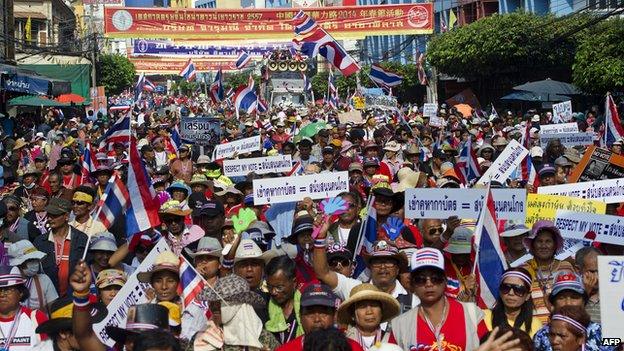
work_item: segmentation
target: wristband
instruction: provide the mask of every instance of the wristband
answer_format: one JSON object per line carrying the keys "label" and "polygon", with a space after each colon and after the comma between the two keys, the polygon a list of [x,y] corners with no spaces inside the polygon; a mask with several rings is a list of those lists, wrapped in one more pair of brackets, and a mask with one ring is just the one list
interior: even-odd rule
{"label": "wristband", "polygon": [[79,307],[86,307],[90,305],[90,302],[88,296],[86,297],[78,297],[74,296],[73,301],[74,306]]}
{"label": "wristband", "polygon": [[325,238],[321,239],[315,239],[313,244],[314,246],[314,248],[325,248],[326,246],[326,242]]}
{"label": "wristband", "polygon": [[81,292],[77,291],[73,291],[72,294],[74,298],[81,298],[88,297],[90,295],[90,291],[88,290]]}
{"label": "wristband", "polygon": [[228,268],[228,269],[232,268],[234,264],[234,260],[232,259],[223,259],[222,265],[224,268]]}
{"label": "wristband", "polygon": [[91,308],[90,304],[84,305],[78,305],[74,304],[74,309],[77,310],[82,311],[86,311],[91,312],[92,309]]}

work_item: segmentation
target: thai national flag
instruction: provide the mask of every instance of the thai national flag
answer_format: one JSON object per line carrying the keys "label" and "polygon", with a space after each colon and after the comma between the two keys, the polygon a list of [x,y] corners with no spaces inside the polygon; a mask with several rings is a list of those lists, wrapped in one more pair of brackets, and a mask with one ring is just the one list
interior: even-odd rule
{"label": "thai national flag", "polygon": [[98,216],[99,221],[108,229],[114,223],[115,219],[124,214],[130,202],[130,195],[123,181],[116,172],[110,179],[105,190],[98,203],[98,208],[102,208]]}
{"label": "thai national flag", "polygon": [[312,85],[308,77],[305,73],[302,72],[303,79],[304,83],[304,91],[311,91],[312,89]]}
{"label": "thai national flag", "polygon": [[304,170],[302,166],[301,161],[294,161],[293,167],[291,169],[287,174],[287,176],[300,175],[302,175]]}
{"label": "thai national flag", "polygon": [[233,99],[236,112],[243,111],[250,115],[256,108],[258,99],[256,94],[253,89],[254,85],[253,80],[250,75],[250,80],[247,86],[240,86],[234,95]]}
{"label": "thai national flag", "polygon": [[373,251],[373,245],[377,240],[377,217],[376,210],[373,206],[375,199],[375,195],[370,195],[366,208],[367,208],[367,216],[363,224],[363,227],[360,231],[356,244],[353,259],[356,265],[353,276],[358,277],[367,269],[363,258],[362,251],[365,250],[369,253]]}
{"label": "thai national flag", "polygon": [[170,141],[166,146],[168,151],[172,154],[178,155],[178,151],[180,146],[182,145],[182,141],[181,137],[179,133],[178,127],[177,125],[172,128],[169,138],[169,142]]}
{"label": "thai national flag", "polygon": [[130,199],[129,207],[126,213],[126,235],[130,238],[135,234],[144,231],[148,229],[157,227],[160,223],[158,212],[160,205],[155,192],[153,188],[142,160],[139,154],[136,144],[136,140],[133,138],[130,143],[129,152],[129,165],[127,173],[127,184],[128,192],[133,195]]}
{"label": "thai national flag", "polygon": [[135,89],[134,100],[136,101],[140,100],[142,93],[143,90],[145,86],[145,79],[144,73],[141,73],[135,85]]}
{"label": "thai national flag", "polygon": [[222,69],[220,68],[215,77],[215,78],[214,82],[210,85],[210,92],[209,92],[212,102],[216,104],[220,103],[224,98],[223,80]]}
{"label": "thai national flag", "polygon": [[397,74],[385,69],[377,64],[372,64],[370,72],[370,77],[373,81],[382,86],[389,87],[394,87],[399,85],[402,83],[403,77]]}
{"label": "thai national flag", "polygon": [[493,308],[499,295],[499,284],[503,273],[507,268],[506,260],[501,248],[494,203],[491,191],[488,185],[486,198],[482,207],[480,217],[475,230],[475,239],[476,249],[473,247],[475,251],[475,263],[474,270],[479,287],[478,302],[481,307]]}
{"label": "thai national flag", "polygon": [[150,92],[151,92],[155,91],[156,87],[155,84],[148,79],[146,78],[144,78],[144,83],[143,90]]}
{"label": "thai national flag", "polygon": [[91,148],[91,144],[87,143],[84,148],[82,156],[82,168],[81,172],[82,178],[81,183],[84,184],[90,182],[91,178],[91,172],[95,171],[97,166],[96,161],[93,157],[93,152]]}
{"label": "thai national flag", "polygon": [[479,178],[481,174],[477,159],[476,153],[472,147],[470,138],[468,138],[467,142],[460,152],[459,159],[455,166],[455,170],[460,179],[463,184],[468,184],[472,181]]}
{"label": "thai national flag", "polygon": [[316,21],[311,17],[303,12],[301,9],[292,19],[293,24],[295,33],[299,35],[303,35],[309,33],[314,30],[318,28]]}
{"label": "thai national flag", "polygon": [[196,76],[197,71],[196,73],[195,65],[192,61],[192,59],[189,59],[186,64],[180,72],[179,75],[185,79],[187,81],[192,81],[194,80]]}
{"label": "thai national flag", "polygon": [[207,283],[204,279],[186,259],[186,258],[180,255],[180,261],[179,274],[180,278],[178,288],[178,294],[182,297],[183,307],[188,306],[196,299],[199,293],[203,290]]}
{"label": "thai national flag", "polygon": [[610,146],[616,141],[624,137],[624,129],[622,126],[619,116],[617,108],[612,96],[610,94],[606,96],[605,107],[605,132],[604,142],[605,146]]}
{"label": "thai national flag", "polygon": [[129,139],[134,139],[131,133],[130,126],[130,114],[128,113],[123,117],[117,120],[105,134],[102,140],[99,145],[99,149],[104,149],[107,145],[112,146],[112,144],[116,142],[120,142],[126,144],[131,140]]}
{"label": "thai national flag", "polygon": [[258,98],[257,105],[257,109],[258,113],[264,113],[268,111],[268,106],[267,102],[263,99],[259,97]]}
{"label": "thai national flag", "polygon": [[243,52],[240,53],[236,61],[236,68],[238,69],[242,69],[250,62],[251,58],[251,57],[248,53],[243,51]]}
{"label": "thai national flag", "polygon": [[339,101],[338,100],[338,94],[337,89],[335,83],[334,76],[331,70],[330,71],[328,77],[328,102],[329,106],[333,109],[337,109]]}

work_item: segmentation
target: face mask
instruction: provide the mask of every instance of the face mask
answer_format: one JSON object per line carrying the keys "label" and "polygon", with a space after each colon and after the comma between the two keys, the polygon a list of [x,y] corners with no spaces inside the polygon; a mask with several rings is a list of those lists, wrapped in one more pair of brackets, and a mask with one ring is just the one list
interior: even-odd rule
{"label": "face mask", "polygon": [[39,269],[39,262],[31,261],[33,262],[28,262],[26,263],[26,267],[22,269],[24,275],[28,277],[32,277],[36,275],[38,273]]}
{"label": "face mask", "polygon": [[24,185],[24,186],[26,189],[30,189],[34,188],[36,184],[34,182],[28,185]]}

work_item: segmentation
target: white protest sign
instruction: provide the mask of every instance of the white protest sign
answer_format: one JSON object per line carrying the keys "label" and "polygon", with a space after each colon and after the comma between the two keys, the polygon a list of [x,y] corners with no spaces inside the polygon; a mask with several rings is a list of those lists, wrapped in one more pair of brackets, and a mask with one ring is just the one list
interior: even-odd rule
{"label": "white protest sign", "polygon": [[528,154],[530,152],[516,140],[512,139],[500,155],[496,159],[488,169],[482,176],[477,183],[480,184],[485,184],[491,181],[495,181],[504,184],[506,180]]}
{"label": "white protest sign", "polygon": [[562,145],[566,147],[582,146],[587,145],[593,145],[595,137],[595,133],[578,132],[580,133],[570,133],[548,134],[540,134],[540,144],[544,147],[552,140],[559,139]]}
{"label": "white protest sign", "polygon": [[568,122],[572,117],[572,105],[571,101],[567,101],[559,103],[552,105],[553,113],[553,120],[555,123]]}
{"label": "white protest sign", "polygon": [[435,115],[431,116],[430,117],[429,125],[433,127],[443,127],[444,125],[444,121],[442,118]]}
{"label": "white protest sign", "polygon": [[[405,218],[432,218],[445,219],[452,215],[467,219],[478,219],[486,194],[485,189],[475,189],[421,188],[408,188],[405,192]],[[522,189],[491,189],[498,219],[512,220],[524,222],[526,217],[526,191]]]}
{"label": "white protest sign", "polygon": [[253,185],[254,205],[259,205],[299,201],[303,200],[306,196],[312,199],[322,199],[336,196],[342,192],[348,191],[349,187],[349,181],[348,172],[331,172],[309,175],[275,178],[253,179]]}
{"label": "white protest sign", "polygon": [[624,339],[624,329],[621,322],[624,321],[624,256],[606,256],[600,255],[598,258],[599,292],[602,335],[602,339],[611,338],[615,338]]}
{"label": "white protest sign", "polygon": [[292,168],[292,164],[291,155],[278,155],[280,156],[275,156],[252,158],[242,159],[224,160],[223,165],[224,175],[229,177],[232,176],[245,176],[252,172],[256,174],[278,173],[289,172]]}
{"label": "white protest sign", "polygon": [[540,125],[540,129],[539,133],[540,135],[547,134],[574,133],[578,133],[579,131],[577,123],[573,122],[572,123],[552,124],[544,125]]}
{"label": "white protest sign", "polygon": [[261,140],[259,135],[251,137],[232,141],[225,144],[220,144],[216,146],[213,152],[213,160],[228,158],[233,156],[236,154],[241,154],[261,150]]}
{"label": "white protest sign", "polygon": [[560,231],[563,237],[569,239],[583,239],[585,235],[588,231],[593,231],[596,235],[595,241],[603,243],[621,245],[624,239],[624,217],[563,210],[557,210],[557,216],[555,221],[555,225]]}
{"label": "white protest sign", "polygon": [[143,272],[151,270],[158,254],[165,251],[171,251],[165,240],[161,239],[154,247],[130,277],[107,307],[108,313],[106,317],[100,322],[93,325],[93,329],[97,337],[107,346],[111,347],[116,343],[108,335],[105,330],[105,326],[112,326],[125,327],[126,323],[128,308],[135,305],[148,302],[145,292],[151,285],[139,282],[137,276],[139,272]]}
{"label": "white protest sign", "polygon": [[611,179],[588,182],[573,183],[549,186],[542,187],[538,187],[537,192],[539,194],[547,194],[567,196],[595,200],[604,201],[606,204],[624,202],[624,178],[619,178],[617,179]]}
{"label": "white protest sign", "polygon": [[423,107],[423,116],[426,117],[437,116],[438,107],[437,103],[425,103]]}

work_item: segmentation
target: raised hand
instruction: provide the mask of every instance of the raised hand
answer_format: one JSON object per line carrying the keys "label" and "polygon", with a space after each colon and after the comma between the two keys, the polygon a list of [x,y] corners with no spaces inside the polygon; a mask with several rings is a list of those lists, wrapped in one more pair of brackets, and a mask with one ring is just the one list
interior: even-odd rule
{"label": "raised hand", "polygon": [[401,232],[401,231],[405,225],[401,219],[397,217],[391,216],[392,217],[388,217],[387,221],[382,226],[383,228],[386,232],[389,238],[394,241],[394,240],[400,236]]}
{"label": "raised hand", "polygon": [[239,210],[238,214],[232,217],[235,233],[239,234],[244,231],[248,228],[250,224],[257,220],[256,214],[252,209],[248,208],[244,208]]}
{"label": "raised hand", "polygon": [[76,265],[74,272],[70,275],[69,282],[73,290],[77,292],[84,292],[88,291],[92,282],[92,277],[91,272],[87,264],[82,260]]}
{"label": "raised hand", "polygon": [[345,213],[348,209],[349,204],[343,199],[339,197],[333,198],[322,200],[318,208],[327,216],[335,215],[339,215]]}

